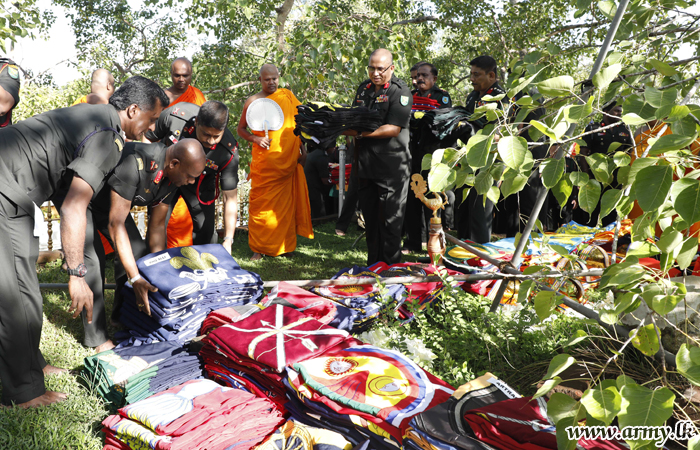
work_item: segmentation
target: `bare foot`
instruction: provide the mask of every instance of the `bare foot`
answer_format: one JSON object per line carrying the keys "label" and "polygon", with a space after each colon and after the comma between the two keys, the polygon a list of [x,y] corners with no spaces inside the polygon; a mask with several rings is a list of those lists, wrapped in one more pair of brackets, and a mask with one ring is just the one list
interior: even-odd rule
{"label": "bare foot", "polygon": [[262,255],[259,253],[254,253],[251,258],[250,260],[253,261],[257,261],[261,259],[262,259]]}
{"label": "bare foot", "polygon": [[345,232],[339,229],[335,229],[335,231],[336,235],[341,236],[345,236],[346,234]]}
{"label": "bare foot", "polygon": [[46,393],[27,402],[21,403],[16,405],[17,407],[24,408],[29,408],[41,406],[46,406],[55,403],[63,401],[67,398],[67,394],[51,391],[46,391]]}
{"label": "bare foot", "polygon": [[67,369],[60,368],[50,365],[47,364],[42,370],[45,376],[51,375],[55,375],[65,373],[69,372],[68,371]]}
{"label": "bare foot", "polygon": [[115,348],[115,344],[110,340],[107,340],[106,342],[96,347],[95,348],[95,354]]}

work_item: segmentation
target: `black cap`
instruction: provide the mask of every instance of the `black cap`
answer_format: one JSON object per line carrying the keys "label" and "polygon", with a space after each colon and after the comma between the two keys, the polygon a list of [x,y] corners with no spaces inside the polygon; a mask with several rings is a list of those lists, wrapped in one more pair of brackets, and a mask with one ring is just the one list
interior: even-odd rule
{"label": "black cap", "polygon": [[18,67],[12,60],[5,58],[0,58],[0,86],[14,98],[16,107],[20,100],[19,94],[20,86],[20,72]]}

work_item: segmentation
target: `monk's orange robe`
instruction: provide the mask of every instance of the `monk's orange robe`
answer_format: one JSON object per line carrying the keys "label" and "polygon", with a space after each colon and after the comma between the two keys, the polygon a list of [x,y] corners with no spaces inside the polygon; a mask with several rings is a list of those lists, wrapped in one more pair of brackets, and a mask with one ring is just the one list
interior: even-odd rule
{"label": "monk's orange robe", "polygon": [[[175,205],[167,226],[167,248],[187,246],[193,245],[192,237],[193,229],[193,224],[190,213],[184,200],[180,198]],[[169,104],[169,106],[182,102],[192,103],[200,106],[207,101],[202,91],[195,87],[190,85],[186,91],[179,97]]]}
{"label": "monk's orange robe", "polygon": [[[294,251],[297,244],[297,235],[309,238],[313,238],[308,190],[303,168],[297,161],[299,157],[300,138],[294,134],[296,109],[300,102],[290,90],[279,89],[266,98],[273,100],[281,107],[284,114],[284,124],[279,130],[269,131],[269,137],[272,141],[268,150],[253,143],[251,171],[251,187],[249,201],[249,246],[253,252],[274,256]],[[256,136],[264,136],[264,131],[252,131]]]}
{"label": "monk's orange robe", "polygon": [[87,95],[83,95],[85,96],[81,97],[74,102],[71,106],[74,106],[78,104],[87,103]]}

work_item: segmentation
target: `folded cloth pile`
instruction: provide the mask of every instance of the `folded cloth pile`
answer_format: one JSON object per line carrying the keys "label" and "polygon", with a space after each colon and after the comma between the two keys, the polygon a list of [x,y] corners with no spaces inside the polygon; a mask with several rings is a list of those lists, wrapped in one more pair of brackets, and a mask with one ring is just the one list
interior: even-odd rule
{"label": "folded cloth pile", "polygon": [[296,123],[295,134],[299,136],[304,143],[314,143],[325,148],[329,143],[334,142],[345,131],[351,129],[358,132],[369,131],[374,131],[382,125],[382,121],[379,112],[363,106],[350,107],[336,104],[317,102],[310,102],[297,107],[298,113],[295,117]]}
{"label": "folded cloth pile", "polygon": [[162,342],[108,350],[85,358],[83,371],[81,375],[87,383],[92,388],[107,402],[117,407],[138,401],[177,385],[203,376],[203,366],[200,357],[195,353],[190,353],[177,342]]}
{"label": "folded cloth pile", "polygon": [[262,444],[255,448],[258,450],[283,450],[287,449],[300,450],[352,450],[354,445],[340,434],[336,432],[321,428],[311,427],[290,419],[279,428]]}
{"label": "folded cloth pile", "polygon": [[211,380],[193,380],[120,409],[118,415],[110,415],[103,421],[106,445],[119,449],[190,450],[198,449],[207,450],[229,449],[246,450],[254,448],[285,421],[273,403],[241,390],[224,387]]}
{"label": "folded cloth pile", "polygon": [[265,307],[275,304],[280,304],[286,307],[292,308],[308,316],[312,317],[325,325],[347,331],[351,331],[358,313],[354,310],[285,281],[282,281],[269,292],[267,296],[261,303]]}
{"label": "folded cloth pile", "polygon": [[334,347],[344,347],[359,343],[346,332],[325,325],[291,308],[276,304],[262,310],[242,320],[218,327],[207,336],[205,345],[199,352],[204,361],[206,370],[209,376],[232,386],[241,386],[250,391],[267,397],[271,400],[283,404],[286,390],[282,382],[283,374],[286,366],[302,360],[317,356]]}
{"label": "folded cloth pile", "polygon": [[427,97],[422,97],[417,93],[413,95],[413,100],[412,111],[430,111],[436,109],[440,109],[441,105],[437,100]]}
{"label": "folded cloth pile", "polygon": [[259,275],[242,269],[220,244],[208,244],[189,247],[173,248],[143,257],[137,263],[140,273],[147,281],[159,289],[155,292],[149,292],[151,318],[138,309],[132,286],[127,285],[124,289],[124,302],[119,320],[131,330],[131,334],[137,339],[162,341],[169,340],[187,342],[196,336],[209,312],[220,308],[257,303],[263,294],[262,281]]}
{"label": "folded cloth pile", "polygon": [[463,418],[466,411],[489,405],[500,401],[521,397],[516,391],[490,373],[486,374],[459,387],[447,401],[419,414],[412,419],[404,432],[404,438],[403,445],[406,450],[440,450],[449,449],[478,450],[494,450],[489,445],[478,440]]}
{"label": "folded cloth pile", "polygon": [[[330,178],[333,184],[339,184],[340,174],[340,165],[336,163],[329,163],[329,172]],[[345,164],[345,180],[346,184],[349,182],[351,174],[352,168],[352,164]]]}
{"label": "folded cloth pile", "polygon": [[[368,284],[364,285],[343,285],[314,287],[309,290],[313,293],[322,296],[353,310],[357,313],[351,332],[356,333],[364,331],[370,327],[373,322],[379,315],[380,311],[390,305],[395,308],[399,308],[405,300],[406,287],[400,284],[388,285],[382,288],[376,284]],[[348,269],[342,269],[331,279],[348,280],[355,278],[381,278],[378,274],[366,267],[354,266]]]}
{"label": "folded cloth pile", "polygon": [[219,309],[209,313],[203,323],[200,331],[200,335],[206,335],[220,326],[241,320],[261,310],[261,305],[250,304],[252,305],[244,305]]}
{"label": "folded cloth pile", "polygon": [[410,124],[412,132],[412,140],[417,143],[417,147],[423,149],[424,153],[429,153],[438,148],[452,147],[460,139],[465,143],[476,131],[473,125],[466,120],[471,116],[464,107],[453,107],[451,108],[443,108],[425,111],[416,111],[412,113]]}
{"label": "folded cloth pile", "polygon": [[[391,437],[400,445],[403,433],[412,417],[448,399],[454,390],[450,385],[427,372],[401,353],[368,345],[332,349],[318,357],[297,362],[287,368],[288,382],[298,397],[311,400],[308,404],[321,404],[340,415],[358,416],[382,430],[378,433],[365,428],[377,437]],[[295,419],[303,420],[291,412]],[[346,418],[343,425],[349,425]]]}

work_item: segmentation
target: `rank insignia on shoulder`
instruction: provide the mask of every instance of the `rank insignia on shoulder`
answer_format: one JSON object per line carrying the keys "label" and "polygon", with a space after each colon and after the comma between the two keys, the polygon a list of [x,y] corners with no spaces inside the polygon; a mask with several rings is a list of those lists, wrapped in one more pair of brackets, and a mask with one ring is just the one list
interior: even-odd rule
{"label": "rank insignia on shoulder", "polygon": [[150,193],[150,189],[146,188],[144,188],[144,192],[148,194]]}
{"label": "rank insignia on shoulder", "polygon": [[407,106],[409,102],[409,96],[405,96],[403,94],[400,98],[400,102],[402,104],[400,105]]}
{"label": "rank insignia on shoulder", "polygon": [[443,96],[442,98],[442,102],[443,104],[447,104],[449,101],[449,97],[447,96]]}
{"label": "rank insignia on shoulder", "polygon": [[154,170],[158,169],[158,165],[155,160],[150,162],[150,166],[149,170],[151,171],[155,171]]}
{"label": "rank insignia on shoulder", "polygon": [[19,71],[17,66],[13,65],[9,65],[8,68],[8,74],[11,78],[16,79],[20,78],[19,77]]}
{"label": "rank insignia on shoulder", "polygon": [[161,169],[156,175],[154,179],[154,183],[157,184],[162,180],[163,176],[163,172]]}
{"label": "rank insignia on shoulder", "polygon": [[138,169],[140,171],[142,171],[144,168],[144,164],[142,158],[136,158]]}
{"label": "rank insignia on shoulder", "polygon": [[123,150],[123,144],[121,140],[122,139],[116,138],[115,140],[115,144],[117,145],[119,153],[120,152]]}
{"label": "rank insignia on shoulder", "polygon": [[172,110],[171,114],[176,116],[178,115],[180,111],[179,107],[176,107],[176,108]]}

